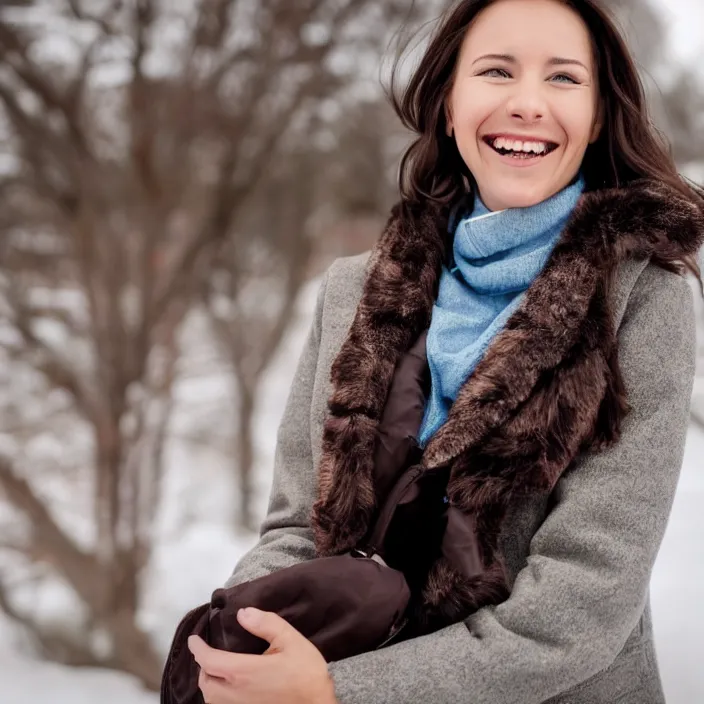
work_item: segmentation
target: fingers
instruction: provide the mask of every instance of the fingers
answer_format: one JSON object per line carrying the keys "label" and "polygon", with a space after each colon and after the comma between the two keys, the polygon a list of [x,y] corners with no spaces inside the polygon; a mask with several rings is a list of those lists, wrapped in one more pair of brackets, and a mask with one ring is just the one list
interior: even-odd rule
{"label": "fingers", "polygon": [[213,648],[198,636],[189,636],[188,641],[188,647],[201,670],[211,677],[231,682],[248,678],[252,673],[257,673],[270,666],[261,655],[256,655],[233,653]]}
{"label": "fingers", "polygon": [[188,647],[201,670],[211,677],[228,680],[232,680],[232,664],[230,660],[230,653],[212,648],[203,639],[198,636],[190,636],[188,639]]}
{"label": "fingers", "polygon": [[224,680],[210,676],[201,669],[198,681],[198,686],[202,693],[205,704],[223,704],[232,701],[232,685],[228,685]]}
{"label": "fingers", "polygon": [[237,618],[240,624],[249,632],[269,642],[273,650],[281,651],[285,648],[294,644],[304,637],[286,621],[275,613],[262,611],[251,607],[244,609],[240,609],[237,613]]}

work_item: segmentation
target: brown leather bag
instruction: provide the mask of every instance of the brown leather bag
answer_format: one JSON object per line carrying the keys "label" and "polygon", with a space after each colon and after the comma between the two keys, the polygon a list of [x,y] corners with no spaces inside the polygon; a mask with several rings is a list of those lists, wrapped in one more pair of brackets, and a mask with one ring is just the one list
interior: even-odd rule
{"label": "brown leather bag", "polygon": [[344,555],[312,559],[227,589],[217,589],[209,602],[189,612],[177,628],[162,677],[161,704],[203,704],[202,696],[198,687],[198,667],[186,645],[189,635],[198,634],[213,647],[231,652],[261,654],[269,645],[242,628],[236,618],[237,609],[249,606],[276,613],[292,625],[317,647],[328,663],[385,646],[400,635],[405,624],[411,593],[404,574],[388,566],[380,556],[386,535],[397,508],[406,498],[417,495],[415,484],[422,474],[420,466],[413,466],[404,472],[387,497],[365,550],[356,550]]}

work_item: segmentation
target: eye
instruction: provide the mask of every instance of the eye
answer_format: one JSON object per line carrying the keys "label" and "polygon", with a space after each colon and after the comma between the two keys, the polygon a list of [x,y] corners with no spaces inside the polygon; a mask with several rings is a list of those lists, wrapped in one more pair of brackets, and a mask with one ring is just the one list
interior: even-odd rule
{"label": "eye", "polygon": [[551,80],[556,81],[561,83],[566,82],[577,85],[581,83],[578,80],[567,74],[557,74],[552,76]]}
{"label": "eye", "polygon": [[494,68],[483,71],[478,75],[484,76],[502,78],[511,78],[510,74],[505,69],[497,68]]}

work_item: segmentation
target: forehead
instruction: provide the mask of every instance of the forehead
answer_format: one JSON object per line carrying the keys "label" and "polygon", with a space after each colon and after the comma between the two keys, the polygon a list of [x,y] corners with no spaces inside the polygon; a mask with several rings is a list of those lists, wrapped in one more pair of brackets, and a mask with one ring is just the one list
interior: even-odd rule
{"label": "forehead", "polygon": [[592,60],[591,38],[587,26],[577,12],[558,0],[498,0],[478,15],[468,29],[462,48],[462,58],[489,53],[504,53],[514,55],[520,60],[534,58],[547,58],[555,56],[577,59],[589,65]]}

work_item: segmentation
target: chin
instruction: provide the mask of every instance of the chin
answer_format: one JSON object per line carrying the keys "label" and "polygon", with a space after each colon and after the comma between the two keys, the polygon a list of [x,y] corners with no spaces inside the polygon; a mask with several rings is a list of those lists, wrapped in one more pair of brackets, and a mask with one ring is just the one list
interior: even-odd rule
{"label": "chin", "polygon": [[[504,190],[496,190],[492,193],[491,202],[497,206],[490,209],[495,210],[514,208],[527,208],[535,205],[549,198],[552,194],[548,188],[507,188]],[[487,203],[487,207],[492,207]]]}
{"label": "chin", "polygon": [[530,191],[517,192],[513,193],[503,193],[495,199],[499,207],[493,208],[491,210],[502,210],[508,208],[529,208],[548,199],[551,195],[546,191],[536,191],[531,189]]}

